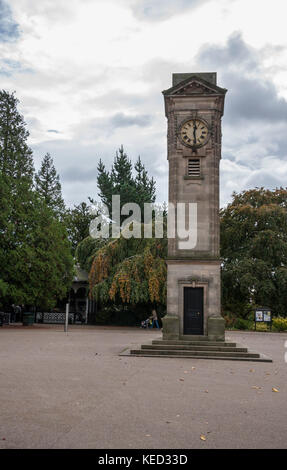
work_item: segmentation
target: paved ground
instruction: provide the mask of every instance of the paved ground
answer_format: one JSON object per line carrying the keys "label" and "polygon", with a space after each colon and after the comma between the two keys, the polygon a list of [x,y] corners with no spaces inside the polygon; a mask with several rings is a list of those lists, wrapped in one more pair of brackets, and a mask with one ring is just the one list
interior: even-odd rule
{"label": "paved ground", "polygon": [[[160,336],[156,330],[150,331],[132,328],[72,326],[66,336],[62,326],[35,326],[31,327],[0,327],[0,448],[123,448],[183,448],[287,448],[287,418],[286,391],[287,365],[284,361],[286,334],[227,332],[227,338],[236,341],[273,358],[274,363],[255,363],[175,358],[118,357],[118,353],[124,349]],[[200,439],[201,435],[206,437],[205,442]],[[272,387],[280,391],[273,392]]]}

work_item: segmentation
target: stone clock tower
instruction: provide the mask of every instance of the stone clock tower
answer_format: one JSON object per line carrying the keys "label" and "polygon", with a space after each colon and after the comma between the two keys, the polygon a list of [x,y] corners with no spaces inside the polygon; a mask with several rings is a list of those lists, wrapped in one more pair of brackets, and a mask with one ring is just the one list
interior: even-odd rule
{"label": "stone clock tower", "polygon": [[[163,92],[165,103],[165,112],[168,122],[168,131],[167,135],[169,170],[169,203],[175,209],[168,212],[175,217],[174,237],[168,239],[168,249],[167,314],[163,321],[163,339],[187,339],[224,340],[224,321],[221,315],[220,290],[219,227],[219,167],[221,156],[221,119],[223,115],[226,89],[218,87],[216,73],[185,73],[173,75],[172,87]],[[184,225],[186,232],[180,232],[181,218],[185,218]],[[187,235],[190,226],[189,240]]]}

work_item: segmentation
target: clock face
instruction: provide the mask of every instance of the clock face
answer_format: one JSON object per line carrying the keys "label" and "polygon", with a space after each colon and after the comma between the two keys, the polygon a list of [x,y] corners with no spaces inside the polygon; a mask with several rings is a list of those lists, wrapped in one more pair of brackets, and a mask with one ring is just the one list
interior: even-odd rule
{"label": "clock face", "polygon": [[209,135],[208,127],[202,120],[195,118],[196,119],[189,120],[183,123],[183,125],[181,126],[179,134],[182,141],[186,146],[195,147],[201,147],[207,142]]}

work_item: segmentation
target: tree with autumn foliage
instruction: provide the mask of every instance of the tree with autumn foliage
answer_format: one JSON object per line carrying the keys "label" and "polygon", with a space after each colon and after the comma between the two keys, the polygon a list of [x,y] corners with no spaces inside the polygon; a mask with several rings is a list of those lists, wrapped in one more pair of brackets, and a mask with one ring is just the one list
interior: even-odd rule
{"label": "tree with autumn foliage", "polygon": [[[115,304],[119,305],[126,306],[131,310],[142,312],[142,319],[149,315],[152,308],[156,308],[158,312],[164,310],[166,299],[166,266],[165,259],[167,255],[167,238],[125,238],[123,232],[120,237],[112,240],[97,251],[93,259],[89,276],[90,290],[90,296],[94,299],[101,305],[111,305]],[[141,226],[143,232],[143,223]]]}
{"label": "tree with autumn foliage", "polygon": [[280,188],[273,191],[261,188],[244,191],[239,194],[234,193],[232,202],[225,208],[221,210],[221,256],[223,260],[222,273],[222,299],[224,309],[242,316],[248,316],[248,306],[265,305],[270,307],[274,313],[283,316],[287,316],[287,189]]}

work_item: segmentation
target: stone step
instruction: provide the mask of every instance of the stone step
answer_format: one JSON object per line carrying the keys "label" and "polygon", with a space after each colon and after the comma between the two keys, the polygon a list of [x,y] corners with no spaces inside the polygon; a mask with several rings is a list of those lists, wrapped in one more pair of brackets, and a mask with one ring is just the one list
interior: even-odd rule
{"label": "stone step", "polygon": [[160,358],[158,357],[165,358],[179,358],[181,357],[187,359],[199,359],[222,360],[238,361],[261,362],[272,362],[272,359],[265,356],[260,355],[259,357],[233,356],[218,356],[210,355],[208,356],[194,355],[191,353],[185,356],[173,354],[160,354],[156,351],[153,352],[153,354],[145,354],[145,351],[141,350],[134,350],[132,355],[132,351],[130,351],[130,355],[136,357],[153,357]]}
{"label": "stone step", "polygon": [[201,341],[192,341],[172,340],[154,340],[153,339],[152,344],[157,345],[174,345],[199,346],[204,346],[202,345],[210,346],[231,347],[236,347],[236,343],[227,342],[223,342]]}
{"label": "stone step", "polygon": [[172,351],[174,350],[203,351],[213,351],[236,352],[248,352],[248,348],[238,347],[219,346],[201,345],[189,345],[177,344],[173,345],[169,344],[168,345],[162,344],[146,344],[141,346],[142,349],[155,350],[168,350]]}
{"label": "stone step", "polygon": [[210,357],[210,356],[217,357],[241,357],[258,358],[261,356],[257,353],[241,352],[235,352],[213,351],[198,351],[172,350],[168,349],[164,350],[162,349],[158,350],[148,349],[141,349],[139,350],[131,350],[130,352],[133,356],[134,354],[139,355],[152,355],[156,354],[160,355],[179,356],[189,356],[191,355],[195,357],[201,356]]}

